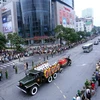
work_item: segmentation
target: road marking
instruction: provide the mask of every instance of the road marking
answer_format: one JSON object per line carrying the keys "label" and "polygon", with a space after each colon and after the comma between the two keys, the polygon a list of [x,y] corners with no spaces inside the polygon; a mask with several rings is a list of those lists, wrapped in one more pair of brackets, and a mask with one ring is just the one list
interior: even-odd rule
{"label": "road marking", "polygon": [[85,66],[87,64],[82,64],[82,66]]}
{"label": "road marking", "polygon": [[67,96],[63,95],[64,99],[66,99],[66,97]]}
{"label": "road marking", "polygon": [[59,89],[58,85],[57,88]]}
{"label": "road marking", "polygon": [[58,88],[58,89],[63,96],[64,99],[66,99],[66,97],[63,93],[59,86],[58,87],[56,83],[53,84]]}
{"label": "road marking", "polygon": [[56,85],[57,86],[55,82],[54,85]]}
{"label": "road marking", "polygon": [[63,93],[61,90],[59,91],[62,93]]}

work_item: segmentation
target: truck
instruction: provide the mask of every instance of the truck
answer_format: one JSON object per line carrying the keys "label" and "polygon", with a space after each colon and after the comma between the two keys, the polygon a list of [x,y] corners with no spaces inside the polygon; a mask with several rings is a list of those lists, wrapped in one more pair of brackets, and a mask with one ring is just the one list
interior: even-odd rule
{"label": "truck", "polygon": [[70,65],[67,63],[70,63],[68,59],[66,58],[64,58],[60,60],[59,61],[54,63],[55,64],[50,65],[47,61],[40,64],[34,67],[34,69],[29,70],[28,74],[22,79],[20,80],[17,87],[22,91],[26,93],[29,93],[33,96],[37,93],[39,88],[42,84],[46,82],[50,83],[57,78],[57,75],[61,68],[62,67],[66,65]]}

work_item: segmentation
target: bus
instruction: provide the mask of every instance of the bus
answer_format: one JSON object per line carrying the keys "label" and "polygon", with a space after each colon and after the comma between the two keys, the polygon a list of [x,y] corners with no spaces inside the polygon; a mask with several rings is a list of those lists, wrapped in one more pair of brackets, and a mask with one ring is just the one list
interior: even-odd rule
{"label": "bus", "polygon": [[82,48],[84,53],[88,53],[93,50],[93,43],[88,43],[82,46]]}

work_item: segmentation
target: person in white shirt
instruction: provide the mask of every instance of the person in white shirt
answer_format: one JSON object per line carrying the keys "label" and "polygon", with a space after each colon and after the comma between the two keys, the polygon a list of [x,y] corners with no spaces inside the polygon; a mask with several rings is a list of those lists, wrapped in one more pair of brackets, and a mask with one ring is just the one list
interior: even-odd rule
{"label": "person in white shirt", "polygon": [[81,98],[82,97],[78,96],[77,95],[76,100],[81,100]]}
{"label": "person in white shirt", "polygon": [[15,63],[13,61],[13,70],[15,67]]}

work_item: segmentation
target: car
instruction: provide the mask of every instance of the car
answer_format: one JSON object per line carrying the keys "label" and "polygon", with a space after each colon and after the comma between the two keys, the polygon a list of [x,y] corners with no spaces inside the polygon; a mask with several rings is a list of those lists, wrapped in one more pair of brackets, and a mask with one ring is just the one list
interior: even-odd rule
{"label": "car", "polygon": [[94,41],[94,45],[98,45],[99,43],[99,41]]}
{"label": "car", "polygon": [[98,38],[99,43],[100,42],[100,38]]}

